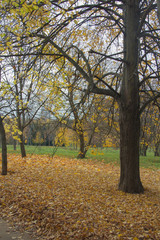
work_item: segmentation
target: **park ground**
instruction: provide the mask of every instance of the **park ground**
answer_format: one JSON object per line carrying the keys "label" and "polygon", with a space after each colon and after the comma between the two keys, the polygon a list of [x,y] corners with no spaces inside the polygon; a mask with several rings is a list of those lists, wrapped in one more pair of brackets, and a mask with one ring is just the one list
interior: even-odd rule
{"label": "park ground", "polygon": [[31,155],[24,159],[17,154],[8,154],[8,174],[5,176],[0,176],[0,217],[6,220],[20,231],[31,235],[33,239],[48,240],[54,239],[65,240],[75,240],[89,239],[93,240],[110,239],[142,240],[149,239],[157,240],[160,239],[160,227],[159,223],[160,217],[160,172],[159,168],[141,168],[141,179],[145,190],[144,194],[127,194],[117,190],[120,170],[118,164],[100,162],[87,159],[83,160],[78,160],[75,158],[69,158],[53,156],[53,158],[46,155]]}
{"label": "park ground", "polygon": [[3,219],[0,218],[0,240],[14,240],[12,239],[19,240],[33,240],[32,236],[31,236],[28,234],[22,231],[18,231],[16,226],[13,226]]}

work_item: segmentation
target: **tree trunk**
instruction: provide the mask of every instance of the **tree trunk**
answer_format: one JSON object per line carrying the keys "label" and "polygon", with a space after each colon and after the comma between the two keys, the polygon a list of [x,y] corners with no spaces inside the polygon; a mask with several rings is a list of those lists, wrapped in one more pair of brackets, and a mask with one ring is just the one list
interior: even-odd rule
{"label": "tree trunk", "polygon": [[156,143],[155,146],[154,156],[160,156],[160,143]]}
{"label": "tree trunk", "polygon": [[4,127],[1,116],[0,118],[0,130],[2,142],[2,175],[7,175],[7,149],[6,136]]}
{"label": "tree trunk", "polygon": [[15,152],[16,150],[16,141],[17,140],[13,139],[13,148]]}
{"label": "tree trunk", "polygon": [[143,156],[147,156],[147,152],[148,146],[147,146],[144,144],[143,143],[140,147],[140,155]]}
{"label": "tree trunk", "polygon": [[156,157],[159,157],[160,155],[159,151],[157,151],[157,148],[154,153],[155,158]]}
{"label": "tree trunk", "polygon": [[20,144],[21,154],[22,158],[26,157],[26,154],[24,142],[23,134],[21,134],[20,137]]}
{"label": "tree trunk", "polygon": [[86,153],[87,151],[85,147],[84,135],[82,132],[80,135],[79,133],[80,147],[80,151],[77,157],[77,158],[81,158],[81,159],[85,158]]}
{"label": "tree trunk", "polygon": [[142,193],[144,190],[140,179],[139,166],[139,149],[140,127],[139,100],[139,96],[138,65],[138,46],[139,42],[137,33],[139,24],[139,0],[127,0],[124,11],[125,22],[124,45],[124,57],[125,63],[123,73],[123,78],[121,90],[121,98],[119,102],[120,108],[120,168],[121,166],[120,176],[119,189],[125,192],[132,193]]}
{"label": "tree trunk", "polygon": [[135,102],[134,101],[131,105],[126,108],[125,106],[125,108],[121,106],[120,123],[120,161],[121,169],[120,176],[119,189],[125,192],[134,193],[139,193],[143,192],[143,187],[141,183],[139,169],[139,148],[140,126],[140,119],[139,114],[136,110]]}

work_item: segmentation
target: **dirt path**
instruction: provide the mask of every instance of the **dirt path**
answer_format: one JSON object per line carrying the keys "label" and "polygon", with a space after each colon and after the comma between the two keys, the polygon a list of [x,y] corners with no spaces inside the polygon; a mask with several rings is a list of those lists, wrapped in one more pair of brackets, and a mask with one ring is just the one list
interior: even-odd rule
{"label": "dirt path", "polygon": [[30,235],[26,233],[22,233],[14,229],[14,227],[11,227],[7,222],[0,218],[0,240],[14,240],[12,239],[19,240],[33,240],[33,239]]}

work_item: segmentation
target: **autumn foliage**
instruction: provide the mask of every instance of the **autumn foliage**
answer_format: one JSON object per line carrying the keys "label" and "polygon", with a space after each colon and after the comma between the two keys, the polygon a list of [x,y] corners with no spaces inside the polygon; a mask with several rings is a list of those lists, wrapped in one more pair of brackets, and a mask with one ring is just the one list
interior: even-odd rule
{"label": "autumn foliage", "polygon": [[159,206],[160,188],[159,184],[160,178],[160,170],[141,169],[141,174],[145,189],[145,194],[128,194],[117,190],[117,186],[119,177],[119,167],[111,164],[98,163],[94,161],[71,159],[55,157],[53,159],[46,156],[35,155],[24,160],[18,155],[9,155],[8,172],[8,176],[0,176],[0,216],[7,219],[21,229],[33,234],[33,239],[45,239],[49,240],[54,239],[60,240],[73,239],[99,239],[152,239],[156,240],[160,239],[160,230],[159,226],[160,212]]}

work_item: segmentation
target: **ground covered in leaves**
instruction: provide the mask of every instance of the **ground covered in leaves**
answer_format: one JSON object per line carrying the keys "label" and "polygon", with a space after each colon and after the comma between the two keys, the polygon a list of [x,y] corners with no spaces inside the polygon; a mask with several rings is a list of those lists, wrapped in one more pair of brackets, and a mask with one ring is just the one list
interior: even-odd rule
{"label": "ground covered in leaves", "polygon": [[104,239],[131,239],[135,240],[140,239],[160,239],[160,170],[141,169],[141,177],[146,193],[138,195],[126,194],[117,190],[117,186],[119,177],[119,167],[111,164],[97,163],[87,160],[82,160],[53,157],[53,160],[46,156],[35,156],[29,157],[24,160],[19,156],[15,155],[9,155],[8,172],[8,176],[0,176],[0,216],[7,219],[15,224],[18,228],[30,233],[37,239],[77,240],[90,239],[95,239],[99,240]]}

